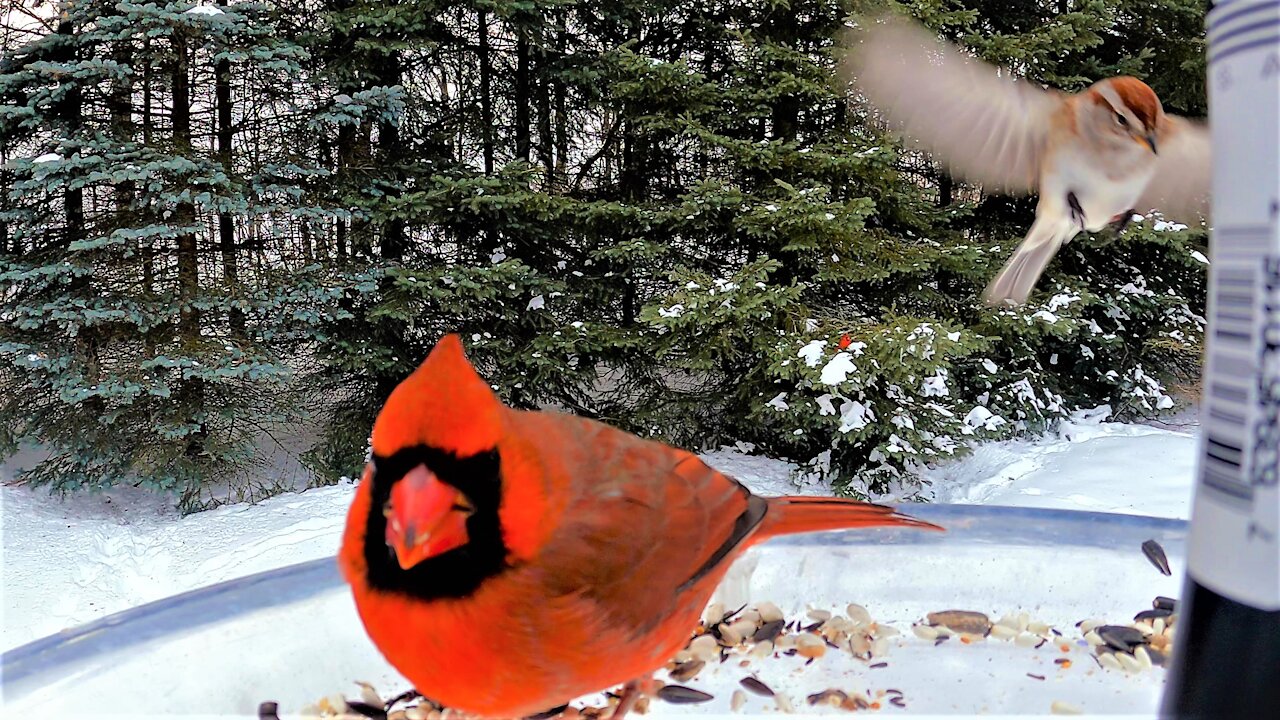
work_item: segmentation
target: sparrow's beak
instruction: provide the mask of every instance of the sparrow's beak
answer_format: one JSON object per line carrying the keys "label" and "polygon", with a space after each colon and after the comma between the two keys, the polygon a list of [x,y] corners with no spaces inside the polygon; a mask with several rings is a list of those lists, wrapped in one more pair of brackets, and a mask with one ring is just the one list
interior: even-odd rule
{"label": "sparrow's beak", "polygon": [[387,518],[386,542],[394,551],[401,567],[406,570],[425,560],[466,544],[469,540],[465,523],[473,510],[470,502],[462,492],[440,480],[424,466],[418,465],[393,486],[389,503],[383,512]]}
{"label": "sparrow's beak", "polygon": [[1158,154],[1156,139],[1154,133],[1149,133],[1142,138],[1152,152],[1154,154]]}

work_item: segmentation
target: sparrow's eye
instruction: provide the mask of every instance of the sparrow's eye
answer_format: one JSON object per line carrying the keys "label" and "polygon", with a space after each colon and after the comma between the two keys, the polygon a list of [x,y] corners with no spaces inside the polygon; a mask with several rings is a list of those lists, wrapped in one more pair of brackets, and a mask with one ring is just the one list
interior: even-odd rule
{"label": "sparrow's eye", "polygon": [[1121,113],[1117,113],[1115,117],[1118,124],[1122,126],[1128,126],[1128,121]]}

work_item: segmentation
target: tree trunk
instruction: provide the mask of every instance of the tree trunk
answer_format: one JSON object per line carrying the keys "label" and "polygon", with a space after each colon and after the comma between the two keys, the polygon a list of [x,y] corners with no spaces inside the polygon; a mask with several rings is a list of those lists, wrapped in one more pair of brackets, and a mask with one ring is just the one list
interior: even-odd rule
{"label": "tree trunk", "polygon": [[[568,185],[568,166],[569,144],[568,126],[569,118],[567,108],[567,90],[563,81],[557,80],[554,85],[555,97],[555,156],[556,176],[555,185],[562,188]],[[563,39],[559,47],[563,52]]]}
{"label": "tree trunk", "polygon": [[[340,191],[345,188],[349,178],[349,167],[353,161],[356,132],[356,127],[350,124],[344,124],[339,128],[337,141],[335,171],[337,183]],[[340,261],[348,256],[348,222],[339,216],[336,220],[335,255]]]}
{"label": "tree trunk", "polygon": [[[153,147],[154,129],[152,78],[153,67],[150,38],[143,38],[143,57],[147,58],[142,68],[142,135],[144,145],[149,148]],[[155,279],[155,247],[154,240],[147,240],[141,248],[143,295],[148,298],[154,293]],[[147,333],[144,341],[147,357],[156,356],[156,343],[154,333]]]}
{"label": "tree trunk", "polygon": [[489,19],[487,11],[482,9],[478,11],[478,53],[480,92],[482,149],[486,176],[492,175],[494,168],[494,130],[491,86],[492,78]]}
{"label": "tree trunk", "polygon": [[[197,236],[192,232],[185,232],[177,237],[177,280],[180,305],[178,328],[179,341],[183,347],[182,354],[197,355],[200,342],[201,314],[194,305],[199,291]],[[181,155],[192,154],[191,133],[191,100],[187,38],[179,31],[172,37],[174,60],[171,81],[172,107],[172,139],[175,152]],[[205,405],[204,381],[197,377],[185,381],[180,398],[189,409],[189,416],[193,419],[203,412]],[[207,426],[202,422],[188,438],[184,452],[186,458],[196,458],[203,454],[207,438]],[[195,209],[191,202],[178,203],[172,216],[173,222],[181,226],[190,227],[195,224]]]}
{"label": "tree trunk", "polygon": [[[786,142],[792,142],[797,138],[800,105],[798,96],[793,92],[778,96],[774,102],[771,114],[771,124],[774,138]],[[796,39],[801,35],[795,14],[788,9],[782,9],[770,25],[766,35],[785,47],[794,47]],[[787,69],[785,64],[781,69]]]}
{"label": "tree trunk", "polygon": [[539,45],[537,52],[537,67],[536,100],[538,119],[538,158],[544,167],[545,185],[549,190],[554,183],[555,177],[555,160],[552,153],[551,112],[551,81],[548,68],[548,56],[543,44]]}
{"label": "tree trunk", "polygon": [[309,220],[302,219],[299,226],[304,262],[309,265],[313,263],[315,259],[315,252],[313,248],[313,242]]}
{"label": "tree trunk", "polygon": [[[72,78],[67,92],[55,109],[62,124],[61,135],[75,145],[80,141],[84,116],[84,96],[79,79]],[[63,191],[65,229],[59,246],[67,248],[73,243],[87,239],[84,209],[84,193],[80,187]],[[86,326],[76,334],[74,342],[78,357],[83,363],[82,369],[85,381],[96,386],[101,380],[99,347],[100,329],[96,326]],[[66,38],[53,59],[70,64],[79,60],[78,47],[74,38],[76,30],[68,19],[58,22],[55,33]],[[75,252],[78,259],[91,266],[91,274],[74,276],[70,284],[71,292],[80,300],[94,297],[92,251]],[[88,398],[86,406],[91,414],[101,414],[103,406],[102,398],[96,395]]]}
{"label": "tree trunk", "polygon": [[[557,77],[553,84],[553,90],[556,95],[556,181],[553,186],[564,188],[568,186],[568,92],[561,77]],[[556,59],[564,59],[564,36],[568,35],[563,15],[559,15],[559,19],[556,25]]]}
{"label": "tree trunk", "polygon": [[[194,233],[186,232],[177,237],[177,268],[178,294],[182,305],[179,324],[179,332],[183,342],[193,342],[199,340],[200,322],[199,311],[192,305],[199,289],[197,246],[197,239]],[[191,150],[191,129],[188,45],[186,37],[177,32],[173,38],[174,62],[171,81],[172,85],[172,138],[175,151],[180,154],[189,154]],[[178,205],[173,215],[174,223],[185,227],[194,224],[195,212],[192,203],[184,202]]]}
{"label": "tree trunk", "polygon": [[[402,148],[399,127],[396,123],[384,120],[379,123],[378,147],[383,168],[390,169],[396,181],[403,181],[403,173],[400,168],[406,159]],[[397,261],[403,258],[407,249],[406,222],[398,216],[385,221],[382,230],[381,254],[384,259]],[[375,69],[378,85],[393,86],[402,84],[402,64],[399,54],[393,51],[380,58],[379,66]]]}
{"label": "tree trunk", "polygon": [[[64,191],[65,231],[62,240],[63,247],[85,238],[84,196],[82,188],[74,188]],[[83,121],[83,93],[78,80],[72,79],[73,85],[59,103],[57,113],[63,121],[65,136],[69,138],[76,138]],[[58,23],[56,34],[68,37],[66,47],[58,53],[57,59],[69,63],[77,59],[76,49],[72,38],[76,33],[69,19]]]}
{"label": "tree trunk", "polygon": [[[0,219],[0,254],[10,253],[16,256],[22,252],[19,241],[16,236],[11,238],[10,224],[5,219]],[[0,167],[0,187],[12,187],[14,180],[14,173]],[[8,158],[0,154],[0,162],[7,162]]]}
{"label": "tree trunk", "polygon": [[[625,122],[620,181],[620,189],[623,201],[637,206],[644,202],[648,167],[648,151],[649,145],[648,140],[635,134],[634,126],[629,122]],[[622,277],[623,285],[621,320],[623,327],[631,327],[636,323],[638,301],[634,278],[632,274],[633,268],[628,265],[622,265],[611,268]]]}
{"label": "tree trunk", "polygon": [[795,140],[797,135],[799,104],[798,100],[793,94],[777,98],[776,104],[772,107],[772,125],[774,138],[784,142],[791,142]]}
{"label": "tree trunk", "polygon": [[954,181],[950,174],[944,169],[940,172],[939,181],[939,194],[938,207],[947,207],[953,203]]}
{"label": "tree trunk", "polygon": [[[107,102],[111,118],[111,127],[114,137],[121,142],[131,142],[135,139],[136,129],[133,120],[133,110],[134,74],[129,74],[114,80]],[[129,227],[137,222],[137,209],[133,207],[137,198],[137,184],[129,179],[114,185],[117,227]],[[152,239],[140,239],[138,243],[138,253],[141,260],[142,293],[144,297],[151,293],[154,272]],[[121,66],[132,67],[134,62],[132,40],[118,40],[111,57]],[[155,357],[155,342],[152,331],[144,331],[144,345],[147,357]],[[143,107],[144,129],[144,136],[150,137],[150,107]],[[144,84],[149,80],[150,63],[148,59],[143,70],[144,100],[151,99]]]}
{"label": "tree trunk", "polygon": [[530,135],[530,49],[527,32],[524,28],[517,28],[517,42],[516,46],[517,62],[515,82],[515,126],[514,130],[516,159],[528,161],[530,157],[531,140]]}
{"label": "tree trunk", "polygon": [[[339,71],[338,91],[349,96],[364,88],[351,68],[360,61],[356,53],[352,27],[335,27],[333,39],[326,56],[329,63]],[[335,200],[349,189],[351,182],[351,167],[356,154],[355,149],[358,126],[344,122],[338,129],[333,159],[334,177],[333,200]],[[350,222],[338,216],[334,222],[334,257],[340,263],[348,257],[350,245]],[[344,13],[353,7],[353,0],[330,0],[324,4],[339,13]]]}
{"label": "tree trunk", "polygon": [[[373,122],[365,121],[358,126],[351,149],[350,165],[367,173],[373,155],[372,138]],[[361,218],[352,220],[350,225],[349,244],[349,252],[352,257],[373,258],[372,223],[367,219]]]}
{"label": "tree trunk", "polygon": [[[135,131],[132,118],[133,75],[124,75],[113,82],[107,102],[111,118],[111,127],[113,135],[118,141],[129,142],[133,140]],[[118,225],[122,227],[132,221],[130,209],[136,194],[136,187],[134,181],[126,180],[114,185],[117,209]],[[133,66],[133,51],[129,39],[117,42],[112,54],[112,60],[121,66]]]}
{"label": "tree trunk", "polygon": [[[228,177],[233,175],[233,111],[231,95],[231,68],[229,59],[223,58],[216,63],[215,95],[217,110],[217,141],[218,159]],[[234,218],[230,212],[222,212],[218,214],[219,246],[226,291],[237,297],[240,293],[239,271],[235,252],[235,227]],[[242,342],[246,337],[246,318],[242,311],[233,307],[228,311],[228,326],[231,337]],[[218,5],[227,7],[227,0],[219,0]]]}
{"label": "tree trunk", "polygon": [[142,86],[143,143],[148,147],[152,147],[154,127],[152,81],[151,42],[150,38],[143,38],[143,56],[149,60],[142,67]]}

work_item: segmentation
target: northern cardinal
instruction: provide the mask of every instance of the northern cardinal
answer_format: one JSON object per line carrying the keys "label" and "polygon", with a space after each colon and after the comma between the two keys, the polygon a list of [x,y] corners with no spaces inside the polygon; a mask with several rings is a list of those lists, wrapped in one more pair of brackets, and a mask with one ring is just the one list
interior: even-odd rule
{"label": "northern cardinal", "polygon": [[937,155],[953,173],[989,187],[1015,193],[1040,192],[1035,221],[1020,245],[983,294],[988,305],[1022,304],[1059,248],[1083,230],[1093,232],[1110,225],[1119,230],[1126,226],[1135,208],[1190,220],[1208,216],[1211,147],[1205,125],[1165,113],[1153,89],[1134,77],[1116,77],[1099,81],[1076,95],[1044,89],[958,51],[919,26],[899,19],[871,20],[852,42],[842,72],[896,129]]}
{"label": "northern cardinal", "polygon": [[371,463],[366,467],[347,519],[339,561],[368,634],[380,651],[423,695],[452,709],[487,717],[525,717],[562,706],[577,697],[627,683],[614,718],[633,704],[646,680],[688,642],[710,597],[731,563],[746,547],[783,534],[878,526],[937,527],[883,507],[845,499],[808,497],[760,498],[690,453],[637,437],[592,420],[548,412],[518,411],[505,407],[467,361],[459,337],[450,334],[439,341],[422,365],[392,392],[373,425]]}

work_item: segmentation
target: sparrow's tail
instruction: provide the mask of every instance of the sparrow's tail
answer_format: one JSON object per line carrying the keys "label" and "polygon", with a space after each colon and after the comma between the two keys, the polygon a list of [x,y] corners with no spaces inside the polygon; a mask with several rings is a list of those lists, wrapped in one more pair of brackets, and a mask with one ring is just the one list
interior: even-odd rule
{"label": "sparrow's tail", "polygon": [[983,295],[984,303],[995,306],[1011,303],[1019,306],[1024,303],[1047,265],[1070,235],[1060,231],[1060,222],[1043,218],[1038,218],[1024,239],[1007,262],[989,285]]}
{"label": "sparrow's tail", "polygon": [[754,538],[758,541],[789,534],[881,526],[898,526],[942,530],[943,528],[899,513],[892,508],[848,499],[827,497],[803,497],[792,496],[767,499],[768,507]]}

